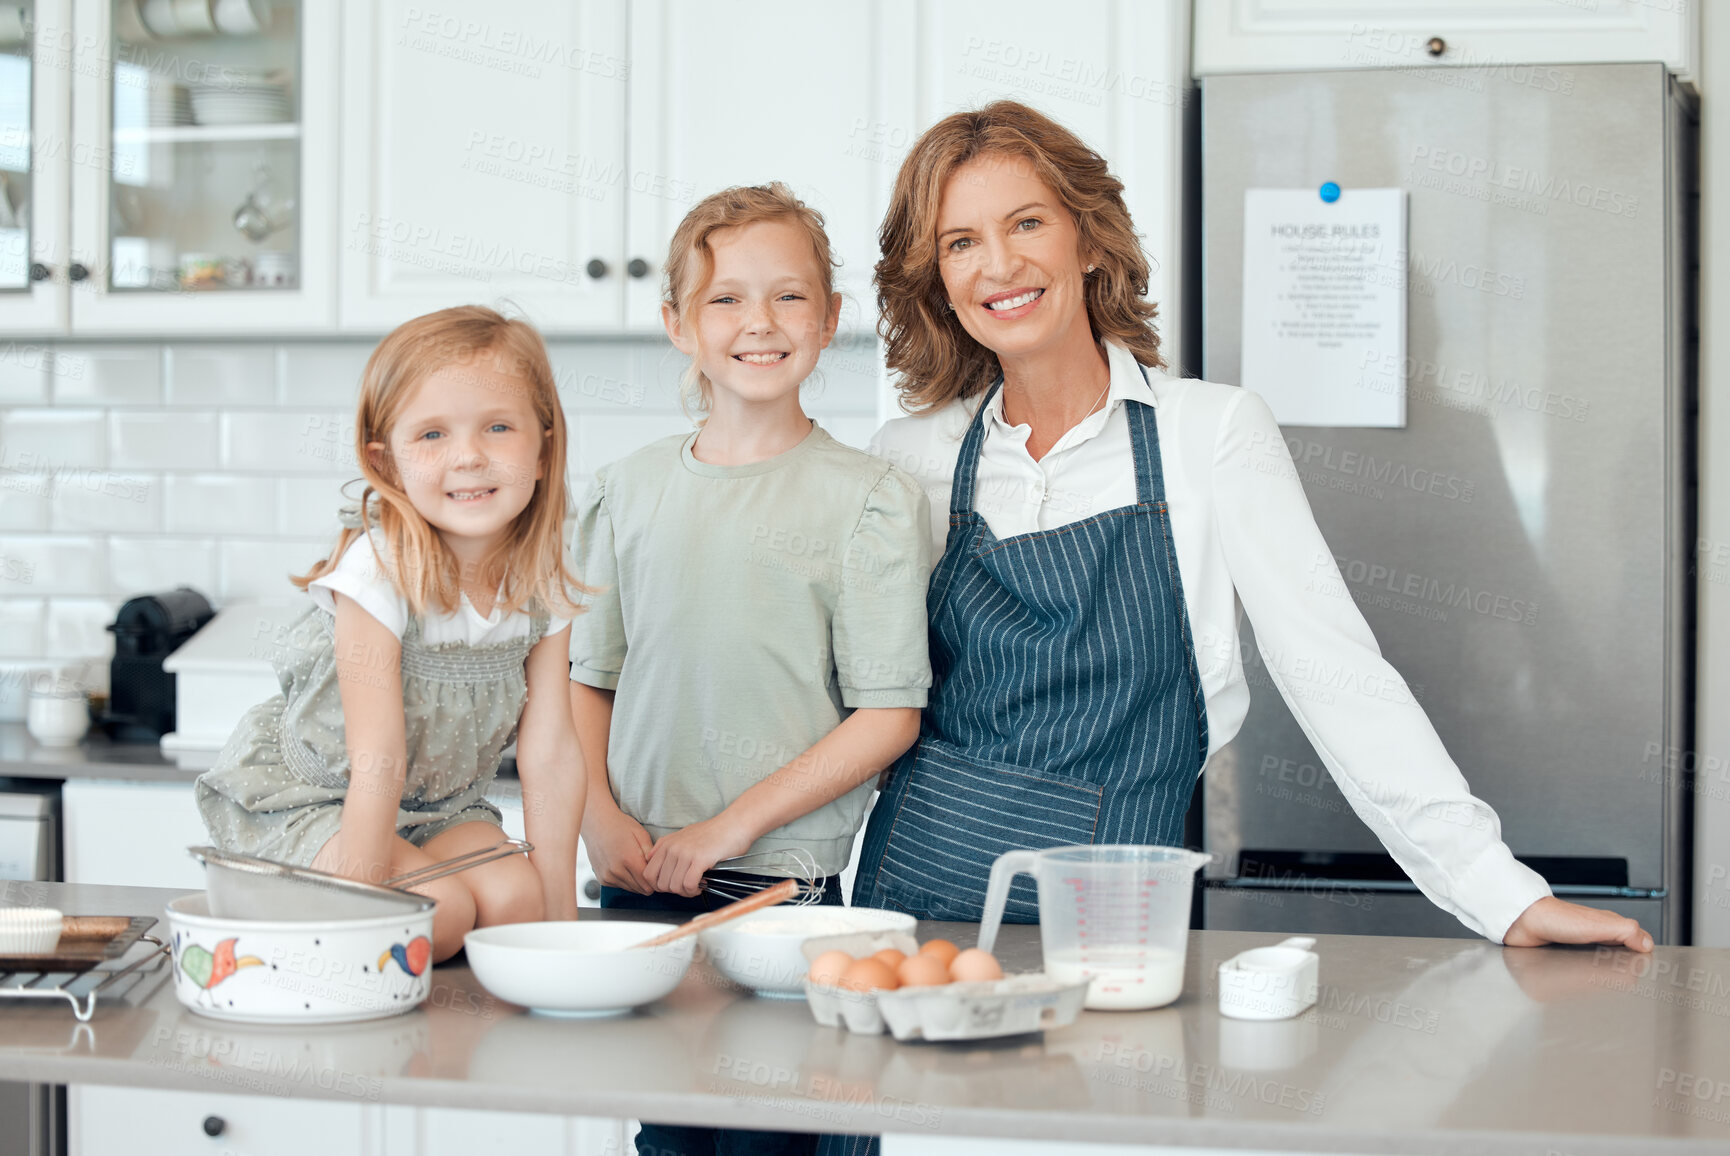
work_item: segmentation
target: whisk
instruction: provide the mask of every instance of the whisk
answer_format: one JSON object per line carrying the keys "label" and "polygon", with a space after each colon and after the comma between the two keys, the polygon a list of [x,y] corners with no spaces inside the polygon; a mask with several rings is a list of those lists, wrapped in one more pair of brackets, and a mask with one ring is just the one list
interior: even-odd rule
{"label": "whisk", "polygon": [[795,879],[799,884],[797,894],[785,902],[789,906],[806,906],[818,903],[822,899],[823,890],[818,866],[813,855],[802,847],[775,851],[752,853],[719,861],[702,876],[705,892],[732,901],[749,897],[786,878]]}

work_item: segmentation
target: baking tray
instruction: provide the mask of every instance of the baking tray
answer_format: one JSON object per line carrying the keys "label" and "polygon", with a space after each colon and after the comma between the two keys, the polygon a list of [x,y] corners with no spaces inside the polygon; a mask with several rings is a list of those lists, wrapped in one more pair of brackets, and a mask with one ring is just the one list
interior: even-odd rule
{"label": "baking tray", "polygon": [[81,973],[124,955],[158,920],[151,916],[63,916],[61,937],[54,951],[48,954],[0,954],[0,972],[32,972],[48,974]]}

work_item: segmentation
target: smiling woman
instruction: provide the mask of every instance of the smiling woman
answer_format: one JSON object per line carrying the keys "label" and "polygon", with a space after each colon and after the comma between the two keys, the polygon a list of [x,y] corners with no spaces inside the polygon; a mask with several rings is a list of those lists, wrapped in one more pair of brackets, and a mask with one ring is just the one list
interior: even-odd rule
{"label": "smiling woman", "polygon": [[[1510,855],[1493,809],[1475,797],[1343,588],[1271,411],[1254,393],[1163,374],[1147,268],[1117,182],[1103,160],[1070,132],[1033,109],[1007,100],[943,119],[914,144],[898,176],[876,267],[888,361],[912,416],[887,423],[872,450],[915,471],[930,498],[935,564],[929,594],[933,688],[917,744],[897,762],[867,828],[853,901],[946,920],[979,920],[992,861],[1011,850],[1094,843],[1175,844],[1202,765],[1236,734],[1249,704],[1238,635],[1239,605],[1250,616],[1273,680],[1352,806],[1426,895],[1476,932],[1507,943],[1617,942],[1646,951],[1652,942],[1633,920],[1554,899],[1543,879]],[[1352,671],[1352,685],[1325,696],[1306,694],[1305,669]],[[1035,918],[1031,887],[1012,889],[1006,919]]]}

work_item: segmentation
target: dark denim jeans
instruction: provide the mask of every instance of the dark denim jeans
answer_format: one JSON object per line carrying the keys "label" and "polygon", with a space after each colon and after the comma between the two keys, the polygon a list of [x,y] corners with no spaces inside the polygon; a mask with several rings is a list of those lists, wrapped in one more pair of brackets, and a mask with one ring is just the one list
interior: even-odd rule
{"label": "dark denim jeans", "polygon": [[[664,1125],[644,1121],[635,1142],[638,1156],[815,1156],[821,1136],[813,1134]],[[645,895],[624,889],[602,887],[601,904],[602,908],[699,914],[725,905],[726,899],[705,893],[694,898],[667,893]],[[821,904],[836,906],[843,905],[839,876],[825,878]],[[779,879],[762,877],[764,887],[774,884]]]}

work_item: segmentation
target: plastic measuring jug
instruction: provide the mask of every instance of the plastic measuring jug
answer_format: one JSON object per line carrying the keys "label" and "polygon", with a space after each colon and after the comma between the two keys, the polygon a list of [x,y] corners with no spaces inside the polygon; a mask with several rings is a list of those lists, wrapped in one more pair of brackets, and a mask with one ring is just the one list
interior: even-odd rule
{"label": "plastic measuring jug", "polygon": [[1035,876],[1045,971],[1053,978],[1064,982],[1092,979],[1084,1006],[1102,1010],[1152,1009],[1173,1002],[1182,990],[1195,870],[1212,859],[1208,854],[1161,846],[1097,845],[1008,852],[995,859],[989,879],[978,946],[989,951],[994,944],[1013,877],[1023,873]]}

